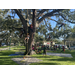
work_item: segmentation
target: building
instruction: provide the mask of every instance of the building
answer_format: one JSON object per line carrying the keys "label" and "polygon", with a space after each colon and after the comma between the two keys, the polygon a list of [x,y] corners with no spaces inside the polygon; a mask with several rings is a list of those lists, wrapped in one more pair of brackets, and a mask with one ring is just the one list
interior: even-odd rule
{"label": "building", "polygon": [[75,46],[75,41],[73,40],[66,40],[66,44],[68,47]]}

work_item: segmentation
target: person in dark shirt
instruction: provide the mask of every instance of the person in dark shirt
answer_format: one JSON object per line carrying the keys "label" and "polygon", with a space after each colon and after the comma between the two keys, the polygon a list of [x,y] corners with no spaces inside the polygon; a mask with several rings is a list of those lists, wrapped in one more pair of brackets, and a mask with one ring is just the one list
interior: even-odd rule
{"label": "person in dark shirt", "polygon": [[44,44],[43,51],[43,57],[45,53],[46,56],[46,48]]}
{"label": "person in dark shirt", "polygon": [[56,46],[56,51],[57,49],[57,44]]}
{"label": "person in dark shirt", "polygon": [[61,47],[59,44],[59,49],[60,51]]}
{"label": "person in dark shirt", "polygon": [[54,52],[56,49],[54,44],[54,46]]}

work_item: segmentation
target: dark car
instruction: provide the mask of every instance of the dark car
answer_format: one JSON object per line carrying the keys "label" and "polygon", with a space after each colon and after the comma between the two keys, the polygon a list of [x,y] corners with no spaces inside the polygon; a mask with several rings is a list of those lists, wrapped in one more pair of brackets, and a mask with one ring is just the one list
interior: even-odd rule
{"label": "dark car", "polygon": [[70,49],[75,49],[75,46],[71,46],[71,47],[68,48]]}

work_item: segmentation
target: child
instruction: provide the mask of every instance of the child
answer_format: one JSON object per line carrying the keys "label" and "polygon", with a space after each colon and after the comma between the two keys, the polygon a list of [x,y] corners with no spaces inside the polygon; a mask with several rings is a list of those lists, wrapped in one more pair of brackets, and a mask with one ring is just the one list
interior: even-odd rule
{"label": "child", "polygon": [[43,57],[45,53],[46,56],[46,48],[44,44],[43,51]]}

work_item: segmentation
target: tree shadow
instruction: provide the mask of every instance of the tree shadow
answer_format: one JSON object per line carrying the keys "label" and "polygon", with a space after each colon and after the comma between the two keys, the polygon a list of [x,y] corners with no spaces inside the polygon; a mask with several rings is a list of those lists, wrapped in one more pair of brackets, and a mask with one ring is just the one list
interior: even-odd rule
{"label": "tree shadow", "polygon": [[[68,50],[64,52],[61,53],[70,54],[71,54],[73,58],[67,57],[63,57],[55,59],[46,59],[44,60],[53,61],[68,61],[75,62],[75,50],[69,51]],[[58,51],[58,53],[59,53],[59,52]],[[56,57],[57,57],[57,56],[56,55]]]}
{"label": "tree shadow", "polygon": [[75,62],[75,58],[60,58],[56,59],[46,59],[49,61],[68,61]]}
{"label": "tree shadow", "polygon": [[31,57],[40,58],[51,58],[53,56],[48,55],[44,55],[44,57],[41,53],[40,55],[36,55]]}
{"label": "tree shadow", "polygon": [[47,62],[41,63],[43,62],[39,62],[37,63],[32,63],[29,65],[59,65],[59,63],[55,63]]}
{"label": "tree shadow", "polygon": [[15,65],[13,64],[17,65],[18,64],[11,60],[11,57],[5,57],[7,56],[3,57],[0,57],[0,65]]}
{"label": "tree shadow", "polygon": [[16,50],[27,50],[25,49],[13,49]]}
{"label": "tree shadow", "polygon": [[[63,61],[67,62],[65,61],[75,62],[75,52],[70,52],[70,54],[74,57],[72,58],[68,57],[64,57],[56,56],[48,55],[43,57],[43,55],[41,56],[42,55],[38,56],[40,55],[36,56],[33,57],[39,58],[45,61]],[[51,59],[50,60],[50,58],[51,58]],[[59,65],[60,65],[60,64],[59,63]]]}

